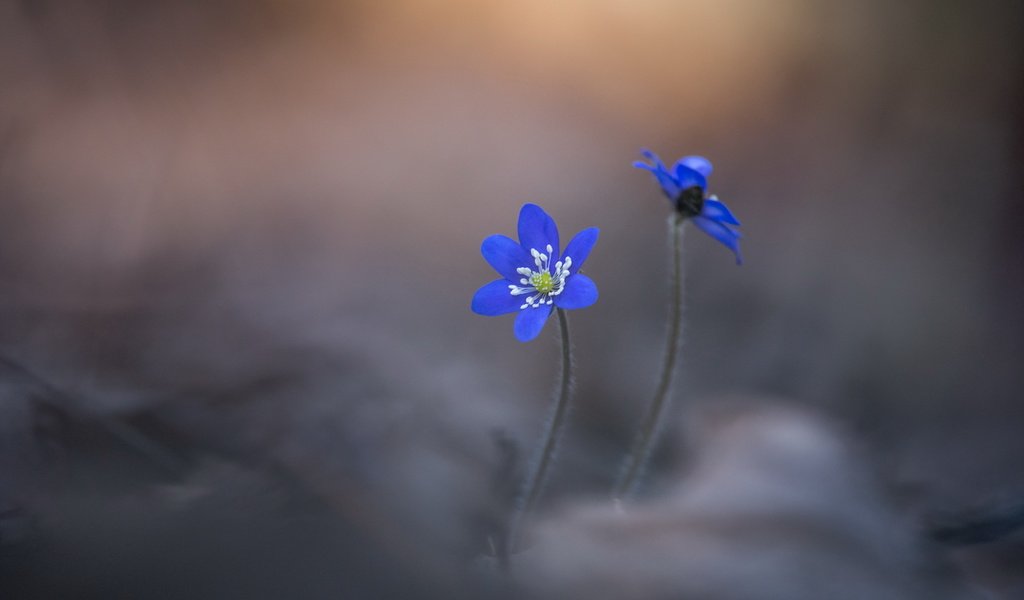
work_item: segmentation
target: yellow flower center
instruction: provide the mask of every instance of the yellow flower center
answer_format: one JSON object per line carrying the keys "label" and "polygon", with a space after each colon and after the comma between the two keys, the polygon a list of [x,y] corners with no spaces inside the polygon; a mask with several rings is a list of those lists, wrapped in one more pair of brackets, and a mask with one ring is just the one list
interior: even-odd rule
{"label": "yellow flower center", "polygon": [[563,292],[572,267],[572,258],[567,256],[551,265],[551,256],[554,250],[549,243],[544,254],[536,249],[531,249],[530,253],[534,260],[534,268],[527,266],[520,267],[515,270],[521,277],[518,284],[510,283],[508,287],[512,296],[527,295],[520,309],[539,308],[552,305],[555,297]]}
{"label": "yellow flower center", "polygon": [[546,271],[538,273],[534,273],[530,278],[530,283],[539,293],[546,294],[554,290],[555,286],[555,283],[550,273]]}

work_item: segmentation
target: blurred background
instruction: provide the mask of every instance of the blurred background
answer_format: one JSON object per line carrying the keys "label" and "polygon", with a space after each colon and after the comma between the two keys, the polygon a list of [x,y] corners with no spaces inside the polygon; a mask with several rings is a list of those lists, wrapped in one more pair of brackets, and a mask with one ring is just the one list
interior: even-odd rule
{"label": "blurred background", "polygon": [[[214,0],[210,2],[22,0],[0,2],[0,584],[13,597],[478,597],[496,592],[479,562],[508,508],[516,473],[540,432],[559,366],[555,327],[527,345],[514,341],[511,317],[483,318],[468,311],[472,292],[495,277],[478,252],[481,239],[493,233],[513,234],[520,205],[536,201],[558,221],[564,240],[588,225],[603,233],[585,268],[602,292],[595,307],[571,313],[578,368],[576,405],[544,509],[605,496],[657,377],[667,311],[667,204],[648,174],[629,167],[645,146],[669,160],[701,153],[716,165],[709,186],[743,221],[745,265],[737,269],[728,250],[693,229],[686,237],[686,339],[673,412],[642,493],[652,499],[686,477],[699,412],[739,394],[757,406],[784,404],[837,423],[877,475],[893,509],[914,521],[1024,497],[1024,372],[1024,185],[1024,15],[1011,1],[567,0],[560,2]],[[960,575],[1000,597],[1024,597],[1024,537],[943,552]]]}

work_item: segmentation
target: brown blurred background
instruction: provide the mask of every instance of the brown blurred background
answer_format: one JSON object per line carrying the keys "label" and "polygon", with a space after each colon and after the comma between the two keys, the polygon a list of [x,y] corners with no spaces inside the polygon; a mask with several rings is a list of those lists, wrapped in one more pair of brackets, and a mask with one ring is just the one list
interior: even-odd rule
{"label": "brown blurred background", "polygon": [[[494,277],[478,251],[488,233],[513,234],[520,204],[538,202],[558,221],[564,240],[587,225],[603,231],[586,269],[602,291],[597,306],[571,315],[577,349],[577,406],[548,500],[552,506],[606,493],[657,374],[666,301],[665,202],[647,174],[629,167],[644,146],[669,159],[702,153],[716,164],[709,185],[743,221],[745,265],[737,269],[725,249],[694,230],[687,237],[687,336],[675,411],[681,417],[734,392],[775,399],[821,413],[848,427],[911,514],[926,515],[1024,495],[1023,341],[1024,16],[1013,2],[910,1],[696,0],[302,2],[217,0],[210,2],[23,0],[0,4],[0,404],[2,586],[33,598],[79,590],[81,597],[237,597],[401,597],[458,584],[501,512],[498,429],[527,453],[540,427],[557,367],[557,343],[549,333],[524,346],[511,336],[511,318],[482,318],[467,309],[473,290]],[[1024,542],[1011,540],[951,554],[969,578],[1009,597],[1024,590],[1010,575],[1024,557]],[[646,494],[654,496],[687,461],[685,429],[671,425],[653,465]]]}

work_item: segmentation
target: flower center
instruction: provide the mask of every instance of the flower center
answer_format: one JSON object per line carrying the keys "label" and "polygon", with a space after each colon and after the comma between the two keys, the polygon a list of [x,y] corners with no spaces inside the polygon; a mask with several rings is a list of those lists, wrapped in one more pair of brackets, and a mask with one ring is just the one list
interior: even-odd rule
{"label": "flower center", "polygon": [[553,279],[549,272],[543,272],[541,273],[536,273],[532,274],[529,280],[531,285],[536,288],[536,290],[542,293],[549,293],[554,290],[555,287]]}
{"label": "flower center", "polygon": [[554,248],[550,244],[545,247],[546,253],[532,248],[530,252],[534,260],[534,267],[525,266],[517,269],[517,273],[522,276],[518,285],[513,284],[509,285],[510,294],[514,296],[528,295],[520,309],[537,308],[553,304],[553,297],[562,293],[564,289],[566,280],[569,276],[572,263],[571,257],[566,256],[563,260],[557,261],[553,266],[549,263]]}
{"label": "flower center", "polygon": [[683,217],[691,217],[698,216],[702,211],[704,204],[704,190],[699,186],[691,186],[681,191],[678,197],[675,199],[676,209]]}

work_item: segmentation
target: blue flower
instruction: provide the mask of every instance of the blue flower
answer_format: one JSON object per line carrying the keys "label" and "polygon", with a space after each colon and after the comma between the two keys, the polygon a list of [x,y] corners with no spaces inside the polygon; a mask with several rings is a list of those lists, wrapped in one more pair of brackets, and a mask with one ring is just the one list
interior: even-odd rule
{"label": "blue flower", "polygon": [[554,307],[565,309],[585,308],[595,303],[598,297],[597,285],[579,271],[598,238],[599,230],[593,227],[581,231],[570,241],[559,259],[559,234],[555,221],[536,204],[525,204],[520,211],[518,223],[519,243],[504,235],[493,235],[484,239],[481,248],[483,258],[503,277],[480,288],[473,297],[471,307],[474,312],[487,316],[495,316],[519,311],[513,328],[517,339],[524,342],[534,339],[540,332]]}
{"label": "blue flower", "polygon": [[740,233],[731,228],[731,224],[739,227],[740,223],[726,206],[714,195],[706,196],[706,179],[714,168],[709,160],[700,156],[686,156],[677,161],[670,171],[658,156],[649,150],[642,150],[643,155],[651,162],[636,161],[634,166],[651,172],[659,183],[663,191],[683,218],[690,218],[697,227],[733,251],[736,257],[737,264],[742,264],[742,258],[739,248]]}

